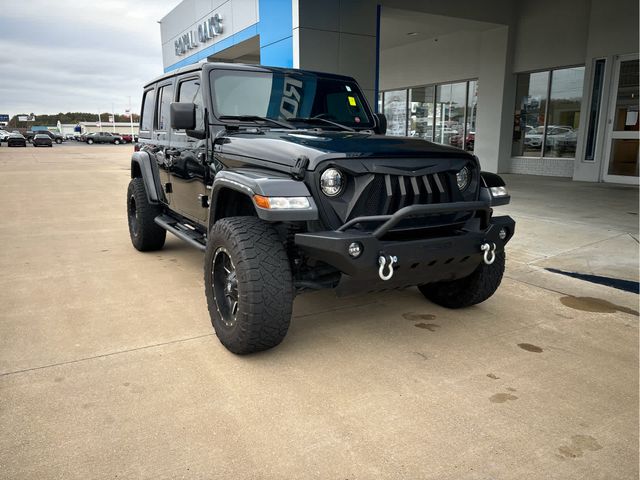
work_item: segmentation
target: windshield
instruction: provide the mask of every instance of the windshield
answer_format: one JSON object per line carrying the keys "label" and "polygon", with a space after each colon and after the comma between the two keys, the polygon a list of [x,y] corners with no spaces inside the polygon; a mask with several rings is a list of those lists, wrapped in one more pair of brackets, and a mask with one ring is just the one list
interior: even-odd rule
{"label": "windshield", "polygon": [[223,70],[213,70],[211,74],[212,96],[214,112],[218,118],[225,116],[254,116],[265,117],[277,120],[285,120],[295,118],[321,118],[352,127],[372,128],[373,123],[367,112],[362,95],[356,83],[322,76],[306,72],[294,73]]}

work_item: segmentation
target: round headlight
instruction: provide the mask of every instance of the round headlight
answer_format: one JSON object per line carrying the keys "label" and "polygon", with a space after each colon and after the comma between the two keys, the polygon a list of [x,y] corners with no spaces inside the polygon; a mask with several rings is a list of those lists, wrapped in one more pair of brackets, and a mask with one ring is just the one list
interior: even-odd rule
{"label": "round headlight", "polygon": [[468,167],[465,166],[456,174],[457,184],[460,191],[464,190],[469,186],[471,176]]}
{"label": "round headlight", "polygon": [[341,193],[344,187],[345,183],[343,174],[338,170],[334,168],[329,168],[323,172],[320,179],[320,185],[322,190],[325,195],[332,197],[337,195]]}

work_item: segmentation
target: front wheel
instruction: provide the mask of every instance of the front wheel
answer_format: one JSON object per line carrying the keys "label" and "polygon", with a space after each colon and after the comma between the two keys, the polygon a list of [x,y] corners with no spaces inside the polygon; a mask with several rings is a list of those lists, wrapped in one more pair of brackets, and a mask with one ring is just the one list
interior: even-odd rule
{"label": "front wheel", "polygon": [[254,217],[231,217],[217,221],[211,230],[207,243],[204,266],[205,293],[212,324],[221,343],[230,351],[236,354],[247,354],[269,349],[281,343],[289,328],[294,294],[291,273],[285,249],[277,233],[271,225]]}
{"label": "front wheel", "polygon": [[61,139],[57,139],[55,140],[56,144],[61,144],[62,142],[62,140]]}
{"label": "front wheel", "polygon": [[489,265],[482,263],[472,274],[467,277],[451,281],[420,285],[418,290],[429,300],[444,307],[455,309],[468,307],[483,302],[493,295],[501,283],[505,267],[505,251],[496,252],[495,261]]}
{"label": "front wheel", "polygon": [[115,145],[119,145],[120,143],[120,141],[119,140],[115,140],[114,143]]}
{"label": "front wheel", "polygon": [[87,142],[87,144],[93,144],[94,142],[92,139],[88,139]]}

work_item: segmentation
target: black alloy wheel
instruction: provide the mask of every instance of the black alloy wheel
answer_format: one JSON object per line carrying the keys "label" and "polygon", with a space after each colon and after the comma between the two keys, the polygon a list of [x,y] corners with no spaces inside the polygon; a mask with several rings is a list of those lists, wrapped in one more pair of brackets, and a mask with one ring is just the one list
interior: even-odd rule
{"label": "black alloy wheel", "polygon": [[211,275],[215,301],[218,312],[225,326],[230,328],[235,325],[239,305],[238,282],[236,270],[227,250],[223,247],[219,247],[215,252]]}

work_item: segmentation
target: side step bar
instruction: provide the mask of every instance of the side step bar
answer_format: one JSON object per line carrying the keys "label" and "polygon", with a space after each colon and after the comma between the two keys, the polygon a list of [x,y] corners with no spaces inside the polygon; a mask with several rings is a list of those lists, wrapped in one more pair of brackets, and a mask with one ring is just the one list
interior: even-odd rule
{"label": "side step bar", "polygon": [[154,219],[155,223],[176,236],[202,251],[205,251],[206,247],[206,240],[204,236],[196,230],[192,230],[187,224],[183,223],[176,219],[166,214],[163,214],[158,216]]}

